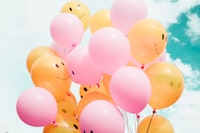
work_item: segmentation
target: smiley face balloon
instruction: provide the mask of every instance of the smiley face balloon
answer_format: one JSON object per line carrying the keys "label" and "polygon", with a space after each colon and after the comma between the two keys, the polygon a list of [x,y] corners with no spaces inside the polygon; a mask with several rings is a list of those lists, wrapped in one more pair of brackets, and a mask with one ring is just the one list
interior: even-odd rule
{"label": "smiley face balloon", "polygon": [[78,17],[82,23],[83,25],[85,31],[88,28],[90,19],[91,17],[90,11],[88,7],[83,3],[79,1],[75,0],[68,2],[62,7],[61,12],[66,12],[71,13]]}
{"label": "smiley face balloon", "polygon": [[178,100],[181,95],[183,91],[184,85],[184,79],[182,74],[178,67],[168,62],[158,62],[149,67],[146,71],[146,73],[150,80],[152,87],[152,92],[149,104],[153,109],[160,109],[168,107],[173,104]]}
{"label": "smiley face balloon", "polygon": [[161,55],[161,53],[165,50],[167,43],[167,33],[165,28],[159,21],[151,19],[142,19],[134,24],[131,28],[128,34],[128,38],[130,43],[131,49],[131,53],[132,55],[139,63],[144,64],[150,63],[150,62],[154,60]]}
{"label": "smiley face balloon", "polygon": [[33,83],[37,86],[42,87],[48,90],[53,94],[57,101],[58,101],[64,98],[66,94],[69,90],[71,85],[71,81],[70,76],[67,70],[67,68],[63,60],[56,56],[44,56],[37,60],[32,67],[31,72],[31,76]]}

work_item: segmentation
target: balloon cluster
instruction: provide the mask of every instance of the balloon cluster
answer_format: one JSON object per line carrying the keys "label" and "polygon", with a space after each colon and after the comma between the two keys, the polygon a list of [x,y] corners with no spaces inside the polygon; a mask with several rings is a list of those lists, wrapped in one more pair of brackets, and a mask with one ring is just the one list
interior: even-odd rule
{"label": "balloon cluster", "polygon": [[[167,108],[175,103],[181,95],[184,87],[184,82],[183,75],[177,67],[169,62],[165,62],[167,39],[167,33],[165,27],[158,21],[153,19],[147,18],[147,9],[144,0],[116,0],[113,2],[110,10],[101,10],[92,15],[86,5],[80,1],[69,1],[64,5],[59,14],[53,18],[50,27],[50,33],[54,43],[50,46],[41,46],[37,47],[30,52],[26,60],[28,70],[35,87],[28,89],[20,95],[17,101],[17,112],[21,120],[29,125],[38,127],[44,126],[43,133],[64,133],[68,132],[79,133],[124,133],[125,129],[125,122],[121,111],[123,111],[138,115],[147,105],[151,106],[155,115],[156,110]],[[142,133],[151,132],[164,132],[173,133],[174,129],[167,119],[156,114],[153,119],[149,115],[139,123],[136,131]],[[91,31],[91,37],[87,46],[81,46],[80,44],[83,39],[84,32],[88,29]],[[74,96],[71,85],[72,82],[80,85],[79,91],[80,97]]]}

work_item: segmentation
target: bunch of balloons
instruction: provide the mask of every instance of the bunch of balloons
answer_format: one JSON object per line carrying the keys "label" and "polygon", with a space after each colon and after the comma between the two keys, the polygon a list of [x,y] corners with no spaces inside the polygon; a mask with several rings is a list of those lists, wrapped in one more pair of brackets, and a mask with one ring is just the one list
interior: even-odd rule
{"label": "bunch of balloons", "polygon": [[[156,110],[167,108],[175,103],[179,98],[183,92],[184,84],[183,76],[179,69],[173,64],[165,61],[167,40],[167,33],[165,28],[158,20],[147,18],[147,8],[143,0],[114,0],[110,10],[101,10],[92,15],[91,14],[88,7],[81,1],[74,0],[66,3],[63,7],[58,15],[53,18],[50,24],[50,32],[53,42],[51,46],[40,46],[33,49],[26,58],[27,69],[35,86],[27,90],[20,95],[16,103],[17,112],[21,120],[29,125],[39,127],[44,126],[43,133],[125,133],[125,122],[122,114],[122,110],[137,115],[148,105],[154,110],[153,117],[148,116],[141,121],[137,128],[137,132],[142,133],[150,133],[159,132],[174,133],[173,127],[167,119],[159,115],[154,115]],[[82,46],[80,44],[83,39],[84,32],[89,29],[91,32],[91,37],[88,45]],[[79,89],[79,98],[72,93],[72,89]],[[71,83],[73,82],[81,86],[78,88],[72,88]]]}

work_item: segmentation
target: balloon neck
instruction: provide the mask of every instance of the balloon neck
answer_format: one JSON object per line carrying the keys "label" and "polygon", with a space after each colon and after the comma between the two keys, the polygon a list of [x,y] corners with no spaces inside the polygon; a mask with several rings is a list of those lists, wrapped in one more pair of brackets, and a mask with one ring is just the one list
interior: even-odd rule
{"label": "balloon neck", "polygon": [[157,113],[155,109],[151,112],[154,114]]}

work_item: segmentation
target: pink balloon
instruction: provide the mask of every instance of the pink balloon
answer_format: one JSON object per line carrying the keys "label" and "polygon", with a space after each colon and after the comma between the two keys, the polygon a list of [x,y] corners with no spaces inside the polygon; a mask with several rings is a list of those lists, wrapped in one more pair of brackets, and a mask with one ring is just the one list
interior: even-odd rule
{"label": "pink balloon", "polygon": [[125,131],[125,124],[122,115],[119,111],[114,105],[107,101],[103,100],[98,100],[94,101],[85,106],[81,113],[79,122],[80,124],[80,128],[82,133],[124,133]]}
{"label": "pink balloon", "polygon": [[103,73],[99,71],[95,68],[95,66],[91,60],[89,56],[87,47],[77,47],[71,51],[65,58],[65,61],[68,67],[68,70],[71,76],[72,80],[73,81],[79,84],[84,85],[94,85],[98,84],[102,77]]}
{"label": "pink balloon", "polygon": [[77,46],[80,42],[83,36],[84,31],[83,26],[81,22],[78,17],[70,13],[63,12],[65,13],[61,13],[54,17],[50,25],[50,30],[51,36],[56,43],[61,46],[65,48],[72,48]]}
{"label": "pink balloon", "polygon": [[131,27],[135,22],[139,20],[147,17],[147,7],[144,1],[145,0],[114,0],[114,1],[111,7],[111,19],[113,26],[119,29],[125,33],[127,36],[127,34]]}
{"label": "pink balloon", "polygon": [[151,92],[151,84],[149,79],[145,73],[140,69],[136,67],[128,66],[118,69],[113,75],[110,81],[110,94],[114,102],[120,107],[126,111],[132,113],[138,113],[142,111],[146,106],[147,105],[150,98]]}
{"label": "pink balloon", "polygon": [[140,63],[135,59],[133,59],[135,58],[131,56],[130,58],[130,62],[135,66],[142,69],[144,71],[152,65],[156,63],[161,61],[165,61],[166,59],[166,50],[164,50],[161,54],[161,55],[151,62],[146,64],[142,64]]}
{"label": "pink balloon", "polygon": [[58,55],[61,59],[65,59],[64,58],[70,51],[74,49],[75,48],[66,48],[62,47],[59,45],[55,43],[54,42],[51,46],[51,48],[55,50],[58,54]]}
{"label": "pink balloon", "polygon": [[131,54],[130,53],[130,45],[128,40],[126,36],[119,30],[115,28],[111,27],[108,27],[97,30],[94,34],[93,34],[89,42],[89,54],[92,60],[96,65],[97,68],[103,72],[111,75],[115,71],[119,68],[127,65],[128,63],[129,58]]}
{"label": "pink balloon", "polygon": [[45,126],[49,124],[54,120],[55,120],[57,113],[57,105],[56,101],[50,92],[49,92],[45,89],[38,87],[34,87],[36,88],[32,88],[25,91],[20,95],[17,101],[16,107],[18,115],[23,122],[29,125],[38,127],[43,126]]}

